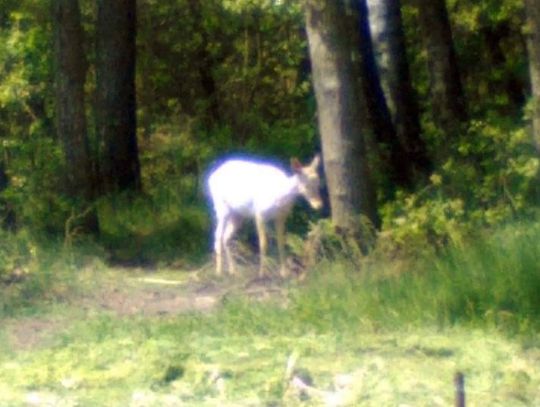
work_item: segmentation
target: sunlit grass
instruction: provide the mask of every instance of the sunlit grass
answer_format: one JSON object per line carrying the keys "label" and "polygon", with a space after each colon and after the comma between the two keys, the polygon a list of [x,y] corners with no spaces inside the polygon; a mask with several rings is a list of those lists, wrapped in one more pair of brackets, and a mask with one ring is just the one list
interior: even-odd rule
{"label": "sunlit grass", "polygon": [[451,405],[453,398],[452,377],[457,370],[465,372],[470,405],[533,405],[540,400],[540,373],[536,367],[540,359],[538,348],[526,349],[493,331],[454,329],[442,331],[427,328],[397,329],[382,333],[370,332],[353,326],[348,330],[323,333],[306,332],[293,334],[220,335],[212,330],[207,332],[205,321],[193,324],[192,317],[157,319],[134,318],[122,319],[100,316],[87,321],[78,321],[57,336],[55,344],[29,351],[4,354],[0,359],[0,383],[4,383],[0,399],[3,405],[23,405],[30,397],[53,398],[57,404],[68,405],[248,405],[322,405],[321,399],[315,396],[303,401],[289,384],[286,374],[286,364],[291,355],[296,355],[295,371],[311,380],[313,386],[330,394],[337,393],[335,381],[344,375],[354,381],[343,390],[343,397],[351,397],[355,405]]}
{"label": "sunlit grass", "polygon": [[[101,269],[94,274],[69,264],[61,270],[58,262],[51,262],[49,271],[58,270],[63,277],[75,276],[66,295],[55,295],[39,309],[35,302],[32,306],[35,312],[14,313],[0,326],[0,406],[44,405],[125,406],[257,406],[261,405],[316,406],[332,401],[340,405],[379,406],[413,405],[453,405],[453,375],[458,371],[465,373],[468,404],[480,406],[536,405],[540,404],[540,347],[537,339],[538,321],[540,226],[533,224],[517,224],[485,234],[484,238],[450,247],[437,255],[418,258],[396,273],[390,261],[366,262],[363,268],[354,270],[348,262],[322,261],[303,283],[290,282],[287,295],[263,301],[243,297],[236,284],[224,278],[215,284],[230,284],[236,290],[224,297],[213,311],[146,316],[141,313],[117,314],[98,305],[80,307],[76,295],[90,295],[92,290],[117,287],[129,294],[140,285],[173,278],[170,270],[153,274],[149,283],[139,273]],[[23,345],[14,340],[13,326],[36,322],[47,327],[36,339]],[[289,380],[295,374],[319,392],[308,397],[300,395]],[[181,290],[191,280],[185,275],[175,277],[174,290]],[[295,359],[293,372],[287,373],[287,363]]]}
{"label": "sunlit grass", "polygon": [[470,324],[483,327],[497,327],[507,332],[520,333],[534,332],[539,328],[538,312],[540,305],[540,223],[513,225],[479,235],[478,239],[447,247],[436,255],[430,254],[409,264],[410,269],[399,273],[388,273],[386,269],[393,267],[388,260],[372,264],[358,270],[346,263],[322,262],[310,280],[306,290],[299,290],[294,304],[299,318],[312,322],[316,326],[325,327],[337,324],[365,324],[376,327],[413,324],[419,325],[432,324],[442,327],[457,324]]}

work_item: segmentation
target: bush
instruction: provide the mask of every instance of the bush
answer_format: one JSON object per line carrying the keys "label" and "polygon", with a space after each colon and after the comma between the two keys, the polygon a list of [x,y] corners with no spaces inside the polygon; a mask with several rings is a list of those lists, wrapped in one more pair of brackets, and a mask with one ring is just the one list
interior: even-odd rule
{"label": "bush", "polygon": [[11,314],[19,310],[25,309],[37,304],[41,306],[45,303],[66,299],[75,291],[82,288],[80,278],[90,259],[94,268],[98,265],[95,260],[98,252],[95,245],[82,244],[76,252],[65,246],[62,241],[41,237],[24,229],[14,233],[0,232],[0,317],[4,314]]}
{"label": "bush", "polygon": [[480,228],[489,227],[531,215],[539,203],[538,189],[540,162],[530,142],[529,136],[524,128],[511,125],[501,118],[491,118],[485,121],[473,120],[465,134],[450,145],[453,152],[449,157],[430,178],[430,184],[415,192],[398,192],[395,199],[383,205],[381,211],[383,222],[382,244],[387,248],[411,254],[433,248],[440,249],[449,243],[458,244],[472,231]]}
{"label": "bush", "polygon": [[205,209],[198,206],[183,204],[173,189],[167,193],[163,192],[153,196],[131,198],[121,195],[117,195],[101,201],[98,205],[98,210],[101,228],[101,236],[100,241],[109,252],[112,261],[126,265],[144,265],[173,262],[181,259],[187,261],[199,261],[206,256],[207,252],[209,235],[209,215]]}
{"label": "bush", "polygon": [[37,245],[29,236],[25,230],[20,231],[16,234],[7,232],[0,229],[0,281],[5,285],[22,280],[31,272],[32,266],[36,260],[38,250]]}

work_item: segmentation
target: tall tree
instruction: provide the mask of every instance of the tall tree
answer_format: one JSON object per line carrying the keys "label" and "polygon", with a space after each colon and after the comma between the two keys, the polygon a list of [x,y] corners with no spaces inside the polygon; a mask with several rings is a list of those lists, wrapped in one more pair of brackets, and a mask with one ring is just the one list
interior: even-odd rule
{"label": "tall tree", "polygon": [[137,190],[141,189],[140,169],[136,131],[135,53],[136,19],[136,0],[99,0],[96,27],[96,115],[97,135],[100,142],[101,154],[100,168],[102,188],[106,191]]}
{"label": "tall tree", "polygon": [[319,129],[321,134],[324,163],[330,199],[332,221],[337,226],[346,229],[351,228],[351,223],[359,213],[363,214],[375,225],[379,224],[372,181],[366,158],[366,147],[364,135],[370,131],[368,124],[367,111],[359,81],[361,70],[357,60],[353,61],[352,55],[358,45],[350,35],[350,24],[344,24],[344,19],[350,22],[351,15],[347,13],[347,2],[343,0],[307,0],[305,4],[306,21],[313,80],[317,105]]}
{"label": "tall tree", "polygon": [[537,151],[540,155],[540,0],[525,0],[527,19],[527,42],[529,58],[529,67],[532,91],[532,106],[533,140]]}
{"label": "tall tree", "polygon": [[76,210],[82,210],[85,215],[82,222],[87,231],[98,232],[97,216],[93,210],[87,211],[84,207],[93,199],[95,182],[87,134],[87,124],[85,110],[84,88],[87,66],[84,50],[79,4],[78,0],[53,0],[54,33],[56,98],[56,126],[58,137],[62,142],[67,168],[66,174],[68,194],[82,205]]}
{"label": "tall tree", "polygon": [[412,182],[412,172],[410,166],[410,161],[406,156],[406,152],[399,140],[392,122],[391,116],[381,84],[372,44],[372,39],[369,24],[367,4],[366,0],[354,0],[348,2],[347,12],[351,14],[349,30],[351,36],[357,45],[360,74],[359,80],[367,107],[369,123],[377,141],[383,143],[388,153],[387,172],[392,183],[402,186],[410,186]]}
{"label": "tall tree", "polygon": [[407,162],[410,172],[418,174],[427,174],[433,169],[427,153],[426,145],[421,137],[421,133],[418,104],[411,82],[409,64],[407,59],[406,44],[402,20],[401,0],[368,0],[369,20],[374,46],[379,68],[381,84],[385,92],[387,103],[391,113],[397,137],[406,153],[402,160]]}
{"label": "tall tree", "polygon": [[446,6],[445,0],[415,0],[418,11],[420,29],[426,49],[429,75],[430,79],[431,98],[434,121],[445,134],[451,135],[455,133],[459,124],[467,118],[465,100],[458,67],[458,63],[454,47],[452,32]]}

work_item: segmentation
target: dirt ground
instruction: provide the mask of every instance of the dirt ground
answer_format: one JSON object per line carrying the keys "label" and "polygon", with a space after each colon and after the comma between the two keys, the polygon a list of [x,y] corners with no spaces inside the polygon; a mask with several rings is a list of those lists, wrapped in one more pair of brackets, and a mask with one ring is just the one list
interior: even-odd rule
{"label": "dirt ground", "polygon": [[[152,317],[175,315],[191,312],[208,312],[216,308],[229,296],[239,296],[259,301],[275,298],[285,297],[285,283],[276,276],[258,278],[254,269],[243,269],[240,276],[229,276],[215,277],[207,265],[205,268],[189,272],[168,273],[165,277],[154,271],[142,270],[116,270],[111,274],[114,278],[103,278],[94,289],[79,295],[70,296],[66,301],[68,307],[75,308],[88,315],[98,312],[110,312],[119,317],[139,316]],[[24,350],[45,344],[59,331],[69,324],[65,316],[52,314],[47,316],[5,319],[4,324],[11,349]]]}

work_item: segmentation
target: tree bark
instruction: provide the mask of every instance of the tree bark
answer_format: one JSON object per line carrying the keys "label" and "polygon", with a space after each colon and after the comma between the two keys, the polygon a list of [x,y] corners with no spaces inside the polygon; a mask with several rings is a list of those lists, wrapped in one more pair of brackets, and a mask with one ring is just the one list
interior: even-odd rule
{"label": "tree bark", "polygon": [[101,185],[103,192],[141,189],[140,169],[136,131],[135,52],[136,18],[135,0],[99,0],[96,29],[96,116],[97,134],[100,144],[101,162],[100,160]]}
{"label": "tree bark", "polygon": [[428,68],[430,80],[431,97],[434,123],[448,136],[456,135],[460,124],[467,119],[465,100],[458,67],[458,63],[454,47],[450,23],[446,7],[445,0],[416,0],[419,18],[420,30],[423,37],[427,53]]}
{"label": "tree bark", "polygon": [[400,0],[368,0],[369,20],[375,52],[377,58],[381,82],[392,117],[397,137],[406,155],[401,160],[408,162],[408,171],[415,175],[428,175],[432,169],[432,164],[428,156],[426,145],[421,137],[421,132],[418,103],[411,81],[406,49],[406,44],[402,20]]}
{"label": "tree bark", "polygon": [[0,162],[0,222],[2,229],[9,231],[15,231],[17,227],[17,220],[15,211],[11,203],[6,198],[3,193],[9,186],[9,180],[8,176],[6,172],[6,163],[3,158]]}
{"label": "tree bark", "polygon": [[367,110],[358,79],[360,75],[360,66],[350,58],[358,45],[350,35],[349,25],[344,23],[351,16],[346,16],[346,3],[342,0],[307,0],[305,5],[306,21],[313,80],[317,105],[319,129],[321,135],[324,164],[330,198],[331,211],[333,223],[338,227],[349,229],[359,214],[364,214],[375,226],[379,225],[374,192],[366,157],[365,135],[370,130],[367,123]]}
{"label": "tree bark", "polygon": [[525,3],[527,18],[527,45],[529,57],[529,69],[531,81],[532,99],[532,110],[531,110],[533,134],[533,142],[539,155],[540,153],[540,0],[526,0]]}
{"label": "tree bark", "polygon": [[390,180],[394,185],[407,186],[412,185],[412,175],[406,153],[396,134],[383,90],[381,85],[379,73],[376,63],[372,43],[371,33],[369,25],[368,12],[366,0],[354,0],[348,2],[351,6],[352,20],[353,24],[350,28],[350,34],[357,44],[358,54],[361,69],[359,80],[367,106],[368,118],[376,140],[384,145],[387,152],[386,165]]}
{"label": "tree bark", "polygon": [[[66,164],[66,188],[69,196],[78,202],[76,211],[84,212],[94,197],[95,180],[87,135],[87,125],[85,107],[84,87],[87,65],[84,53],[83,40],[79,4],[78,0],[53,0],[54,33],[56,98],[56,127],[58,138],[62,142]],[[81,222],[87,232],[97,233],[99,228],[95,211],[88,211],[88,215],[83,218]]]}

